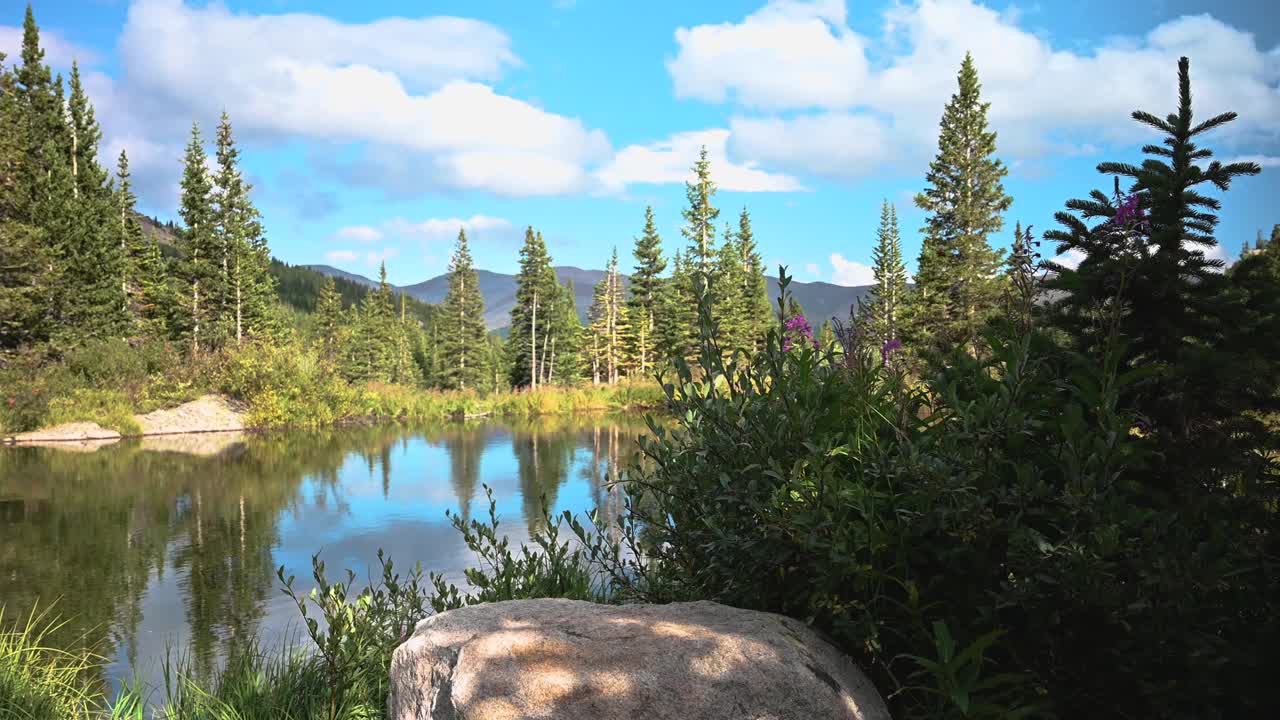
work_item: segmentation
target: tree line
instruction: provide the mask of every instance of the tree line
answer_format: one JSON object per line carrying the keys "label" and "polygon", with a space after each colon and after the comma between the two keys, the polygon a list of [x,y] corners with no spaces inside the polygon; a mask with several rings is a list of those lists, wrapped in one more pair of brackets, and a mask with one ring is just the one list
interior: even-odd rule
{"label": "tree line", "polygon": [[[126,152],[120,152],[113,175],[101,166],[98,155],[101,133],[74,63],[66,91],[45,62],[35,21],[28,6],[19,62],[0,69],[0,351],[36,347],[54,356],[89,338],[129,338],[181,343],[197,356],[297,334],[310,339],[328,364],[347,379],[486,391],[653,377],[674,359],[697,360],[700,297],[708,296],[714,338],[726,356],[761,350],[773,313],[763,264],[747,207],[722,226],[710,160],[704,147],[690,170],[681,233],[685,245],[667,257],[651,206],[634,241],[630,274],[614,248],[582,325],[573,285],[560,283],[541,232],[527,227],[520,255],[516,296],[506,340],[486,330],[484,301],[466,233],[461,228],[448,270],[448,293],[440,306],[427,306],[394,291],[382,266],[377,288],[356,292],[350,283],[302,277],[273,260],[226,112],[216,127],[211,161],[199,125],[193,123],[184,156],[175,248],[165,248],[142,232]],[[938,150],[914,203],[926,213],[914,278],[909,283],[895,206],[884,200],[873,252],[874,283],[867,302],[851,310],[851,323],[881,355],[923,360],[960,348],[976,358],[989,323],[1006,316],[1035,240],[1019,225],[1008,251],[992,245],[1014,200],[1002,188],[1008,168],[998,159],[974,62],[966,55],[940,123]],[[1220,263],[1174,252],[1168,238],[1157,265],[1125,265],[1126,314],[1139,324],[1159,308],[1176,316],[1158,350],[1167,360],[1200,317],[1190,298],[1221,291]],[[1077,269],[1046,263],[1051,277],[1035,280],[1035,293],[1047,288],[1072,295],[1059,313],[1063,331],[1083,333],[1120,271],[1090,260]],[[1110,240],[1093,239],[1084,221],[1113,211],[1120,197],[1083,200],[1057,216],[1065,229],[1045,234],[1066,250],[1097,254]],[[825,349],[837,347],[830,318],[807,319],[794,301],[779,319]],[[1191,241],[1209,246],[1213,217]],[[306,318],[290,318],[280,300],[309,311]],[[1118,165],[1107,170],[1136,177],[1139,169]]]}

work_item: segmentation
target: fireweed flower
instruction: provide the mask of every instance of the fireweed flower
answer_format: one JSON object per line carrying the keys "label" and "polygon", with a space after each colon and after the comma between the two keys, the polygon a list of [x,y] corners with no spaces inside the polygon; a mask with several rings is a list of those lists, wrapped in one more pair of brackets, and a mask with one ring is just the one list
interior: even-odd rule
{"label": "fireweed flower", "polygon": [[802,339],[813,343],[816,350],[818,346],[818,342],[812,335],[812,329],[809,323],[803,315],[797,315],[784,323],[784,334],[782,350],[785,352],[792,349],[794,339]]}
{"label": "fireweed flower", "polygon": [[1112,223],[1118,225],[1127,225],[1144,220],[1144,212],[1139,203],[1139,198],[1137,194],[1127,196],[1120,200],[1115,213],[1112,219]]}

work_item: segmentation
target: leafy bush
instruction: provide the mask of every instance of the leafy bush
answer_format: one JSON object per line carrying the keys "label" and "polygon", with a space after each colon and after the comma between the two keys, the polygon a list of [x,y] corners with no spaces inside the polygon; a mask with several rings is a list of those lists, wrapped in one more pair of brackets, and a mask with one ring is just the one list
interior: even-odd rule
{"label": "leafy bush", "polygon": [[789,615],[818,625],[863,662],[904,717],[970,717],[1014,714],[1151,717],[1244,717],[1276,711],[1265,668],[1278,666],[1275,509],[1268,496],[1243,491],[1187,493],[1172,499],[1151,490],[1178,469],[1164,465],[1115,398],[1138,375],[1058,350],[1036,331],[990,335],[990,355],[980,362],[956,355],[947,369],[916,388],[860,338],[848,338],[844,354],[825,354],[805,345],[785,350],[776,330],[763,351],[748,362],[727,366],[714,342],[703,341],[704,382],[684,366],[668,390],[677,425],[641,442],[652,468],[631,473],[620,540],[589,544],[591,559],[606,570],[614,595],[657,602],[701,598]]}

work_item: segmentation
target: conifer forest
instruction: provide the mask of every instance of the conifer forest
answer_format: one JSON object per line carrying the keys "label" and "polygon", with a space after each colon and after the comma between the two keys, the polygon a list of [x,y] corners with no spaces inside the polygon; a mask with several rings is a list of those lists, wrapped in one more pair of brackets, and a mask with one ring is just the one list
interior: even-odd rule
{"label": "conifer forest", "polygon": [[[1162,65],[1163,105],[1130,109],[1135,152],[1093,163],[1092,181],[1041,216],[1014,197],[1016,166],[996,123],[1008,94],[988,91],[977,46],[948,66],[949,100],[929,110],[936,135],[912,194],[875,192],[878,220],[848,232],[868,240],[866,282],[836,316],[805,309],[797,296],[798,242],[769,232],[779,201],[738,202],[748,173],[712,142],[688,146],[680,207],[628,194],[630,235],[593,242],[593,288],[558,271],[572,248],[551,223],[515,222],[502,254],[514,269],[513,292],[499,297],[487,265],[497,250],[470,222],[449,226],[442,292],[429,302],[391,281],[404,257],[383,256],[375,278],[282,261],[271,236],[292,221],[269,217],[236,119],[257,112],[229,101],[213,126],[190,122],[169,215],[152,218],[139,176],[148,145],[108,151],[88,71],[58,72],[64,41],[36,23],[41,4],[27,5],[15,54],[0,53],[0,719],[395,719],[393,654],[426,616],[496,601],[563,598],[620,606],[706,601],[785,616],[810,626],[862,671],[893,718],[1280,718],[1280,257],[1280,208],[1249,189],[1275,170],[1270,158],[1220,150],[1265,103],[1212,86],[1214,56],[1188,53]],[[1240,239],[1221,232],[1224,213],[1261,201],[1276,223]],[[773,1],[751,21],[764,22],[805,4]]]}

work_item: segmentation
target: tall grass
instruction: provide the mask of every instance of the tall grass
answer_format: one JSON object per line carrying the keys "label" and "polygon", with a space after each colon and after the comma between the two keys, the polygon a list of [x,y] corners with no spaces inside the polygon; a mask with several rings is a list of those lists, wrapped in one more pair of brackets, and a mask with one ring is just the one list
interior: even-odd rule
{"label": "tall grass", "polygon": [[45,640],[64,625],[49,613],[49,608],[42,610],[33,609],[29,615],[19,619],[11,629],[4,616],[4,609],[0,607],[0,718],[20,720],[78,720],[99,717],[104,705],[104,697],[85,680],[100,668],[103,659],[91,652],[74,652],[52,647]]}
{"label": "tall grass", "polygon": [[0,720],[375,720],[384,716],[392,651],[410,637],[417,622],[431,613],[484,602],[543,597],[605,600],[600,582],[588,565],[585,551],[574,539],[580,527],[563,528],[569,517],[548,515],[531,532],[529,545],[513,550],[501,528],[491,490],[485,486],[490,508],[487,523],[449,515],[479,564],[466,572],[468,588],[461,590],[436,573],[425,576],[418,566],[402,576],[380,550],[381,577],[357,592],[351,570],[339,581],[331,581],[319,556],[313,558],[314,591],[306,594],[294,592],[294,578],[278,571],[283,590],[295,601],[308,637],[285,639],[277,648],[267,648],[252,639],[229,648],[225,660],[211,676],[202,674],[188,655],[169,653],[163,661],[163,687],[147,687],[137,681],[126,684],[110,704],[95,687],[107,660],[95,654],[69,652],[46,647],[41,639],[59,626],[43,614],[34,614],[14,631],[0,635]]}
{"label": "tall grass", "polygon": [[477,416],[531,417],[582,412],[617,411],[658,407],[666,400],[661,387],[650,378],[612,385],[559,387],[481,393],[401,384],[347,382],[306,345],[297,342],[259,343],[191,359],[169,344],[148,343],[136,348],[122,341],[94,341],[55,362],[35,355],[0,360],[0,434],[16,433],[71,422],[93,422],[126,435],[140,431],[134,415],[177,405],[208,393],[223,394],[244,406],[246,425],[255,428],[328,426],[344,422],[386,419],[430,419]]}

